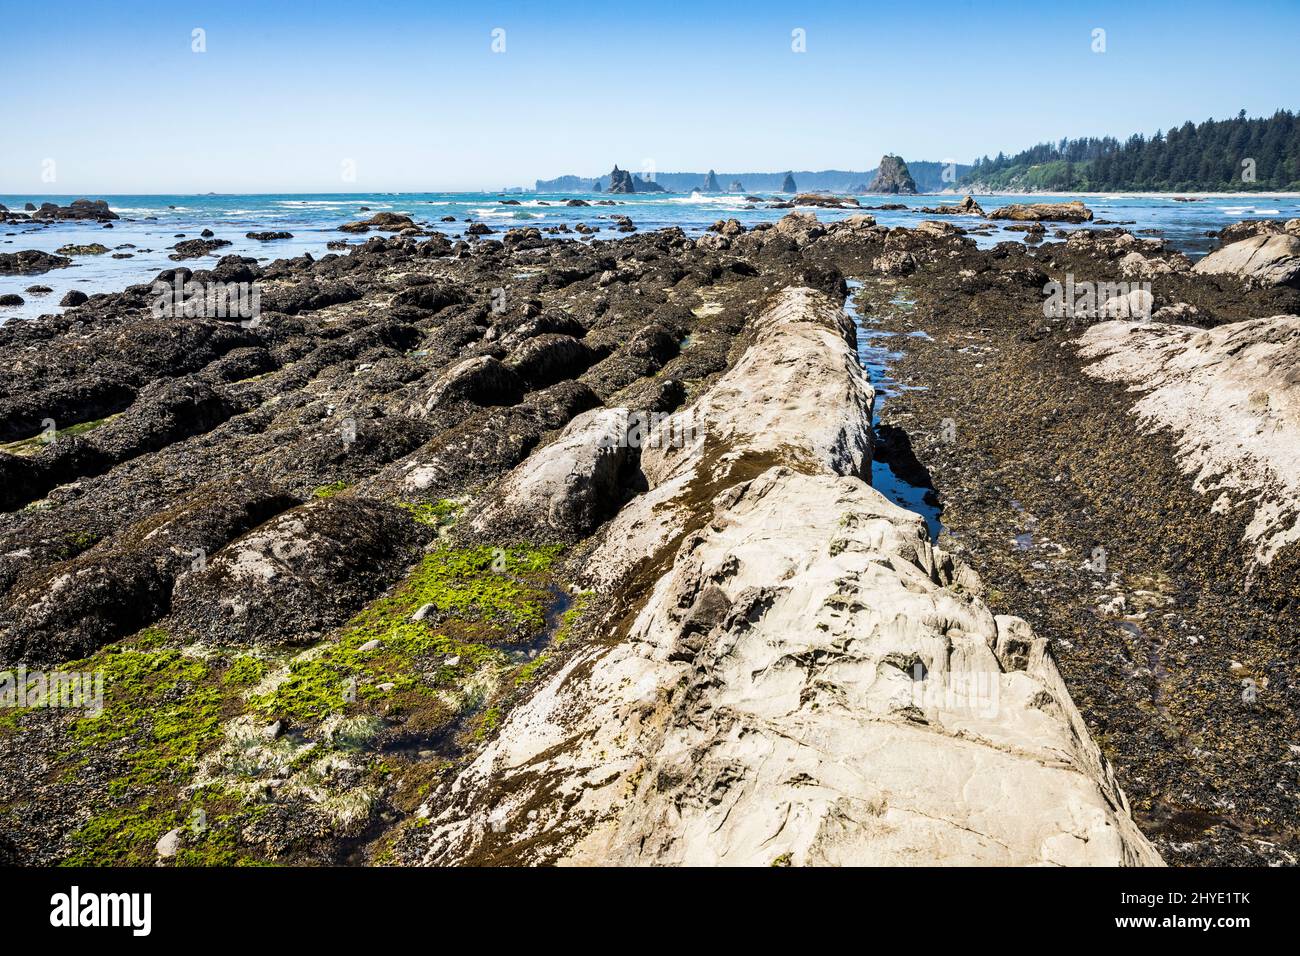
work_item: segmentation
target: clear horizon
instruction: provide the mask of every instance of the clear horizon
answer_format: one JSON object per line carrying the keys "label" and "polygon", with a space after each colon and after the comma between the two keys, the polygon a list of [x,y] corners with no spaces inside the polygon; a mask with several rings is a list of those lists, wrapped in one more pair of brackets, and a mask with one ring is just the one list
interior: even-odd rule
{"label": "clear horizon", "polygon": [[1147,134],[1184,122],[1295,109],[1282,91],[1300,89],[1300,71],[1287,39],[1300,33],[1300,6],[1276,2],[1255,4],[1250,19],[1229,17],[1207,2],[1130,5],[1108,2],[1067,10],[943,0],[916,10],[831,3],[797,11],[771,2],[611,7],[588,4],[551,11],[520,3],[485,4],[471,9],[402,0],[377,8],[331,1],[261,7],[240,1],[212,9],[142,0],[100,8],[56,1],[5,11],[10,41],[0,71],[6,94],[0,121],[10,134],[0,160],[0,188],[6,195],[347,194],[502,190],[568,174],[595,177],[618,165],[633,172],[873,169],[884,152],[919,160],[962,162],[1068,137]]}

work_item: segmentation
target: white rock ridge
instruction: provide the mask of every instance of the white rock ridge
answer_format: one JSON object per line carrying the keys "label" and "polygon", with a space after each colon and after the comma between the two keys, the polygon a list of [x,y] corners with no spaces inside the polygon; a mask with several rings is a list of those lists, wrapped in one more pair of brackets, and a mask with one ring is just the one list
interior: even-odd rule
{"label": "white rock ridge", "polygon": [[1253,511],[1244,537],[1259,562],[1267,565],[1283,547],[1300,540],[1300,316],[1281,316],[1226,324],[1210,330],[1161,323],[1105,322],[1092,326],[1079,340],[1082,358],[1096,360],[1084,370],[1095,378],[1124,383],[1137,394],[1132,409],[1145,433],[1172,432],[1180,469],[1193,477],[1197,491],[1215,496],[1215,509],[1225,510],[1243,502]]}
{"label": "white rock ridge", "polygon": [[752,344],[730,372],[683,414],[698,414],[705,436],[694,446],[642,455],[651,490],[632,501],[603,530],[587,561],[616,600],[607,636],[575,649],[564,665],[507,716],[496,738],[457,777],[433,793],[423,808],[426,863],[708,864],[712,865],[955,864],[1159,865],[1159,856],[1136,828],[1122,793],[1068,696],[1047,648],[1019,618],[994,617],[980,599],[978,576],[931,545],[921,516],[899,509],[863,481],[871,462],[870,391],[832,302],[810,290],[787,290],[755,322]]}
{"label": "white rock ridge", "polygon": [[1266,287],[1300,282],[1300,238],[1286,233],[1257,235],[1229,244],[1207,255],[1194,266],[1194,271],[1206,274],[1225,274],[1236,275],[1251,284]]}

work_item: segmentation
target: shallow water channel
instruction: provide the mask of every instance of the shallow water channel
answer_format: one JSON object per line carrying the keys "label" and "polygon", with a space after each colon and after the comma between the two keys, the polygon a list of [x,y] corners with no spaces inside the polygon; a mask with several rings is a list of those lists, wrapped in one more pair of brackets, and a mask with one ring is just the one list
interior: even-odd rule
{"label": "shallow water channel", "polygon": [[[860,313],[855,297],[862,284],[860,280],[848,280],[849,292],[844,305],[844,310],[856,327],[858,360],[867,373],[875,391],[872,413],[873,428],[879,428],[882,410],[888,398],[922,386],[906,386],[893,376],[890,367],[906,354],[897,347],[909,337],[875,328],[875,320]],[[897,476],[888,463],[873,460],[871,485],[896,504],[924,517],[933,543],[944,529],[940,519],[941,508],[926,501],[926,495],[932,495],[931,489],[912,484]],[[890,305],[905,310],[911,303],[903,299],[895,299]],[[923,331],[910,334],[916,337],[928,337]]]}

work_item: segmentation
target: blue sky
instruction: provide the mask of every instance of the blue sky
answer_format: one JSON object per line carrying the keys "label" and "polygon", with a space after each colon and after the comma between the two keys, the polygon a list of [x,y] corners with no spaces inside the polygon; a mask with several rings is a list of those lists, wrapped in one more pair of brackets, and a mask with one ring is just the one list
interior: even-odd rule
{"label": "blue sky", "polygon": [[[0,0],[5,37],[0,63],[0,192],[55,194],[493,189],[569,172],[596,175],[612,167],[731,171],[873,167],[886,150],[911,159],[960,160],[1067,136],[1151,132],[1183,121],[1298,108],[1300,3],[1263,0],[1245,5],[1199,2],[1090,3],[927,0],[918,3],[622,2],[578,3],[388,2],[80,2]],[[206,31],[206,53],[191,52],[193,29]],[[794,29],[806,31],[806,53],[791,51]],[[1106,30],[1106,52],[1092,52],[1094,28]],[[505,53],[492,52],[492,30],[505,30]],[[45,160],[54,160],[55,183],[42,181]]]}

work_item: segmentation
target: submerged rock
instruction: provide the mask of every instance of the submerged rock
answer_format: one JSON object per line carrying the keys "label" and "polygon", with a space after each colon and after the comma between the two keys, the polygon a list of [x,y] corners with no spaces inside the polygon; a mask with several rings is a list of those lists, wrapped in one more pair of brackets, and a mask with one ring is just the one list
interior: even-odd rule
{"label": "submerged rock", "polygon": [[36,250],[25,250],[17,253],[0,253],[0,274],[11,275],[29,275],[40,274],[56,268],[63,268],[71,265],[71,259],[65,256],[51,254]]}

